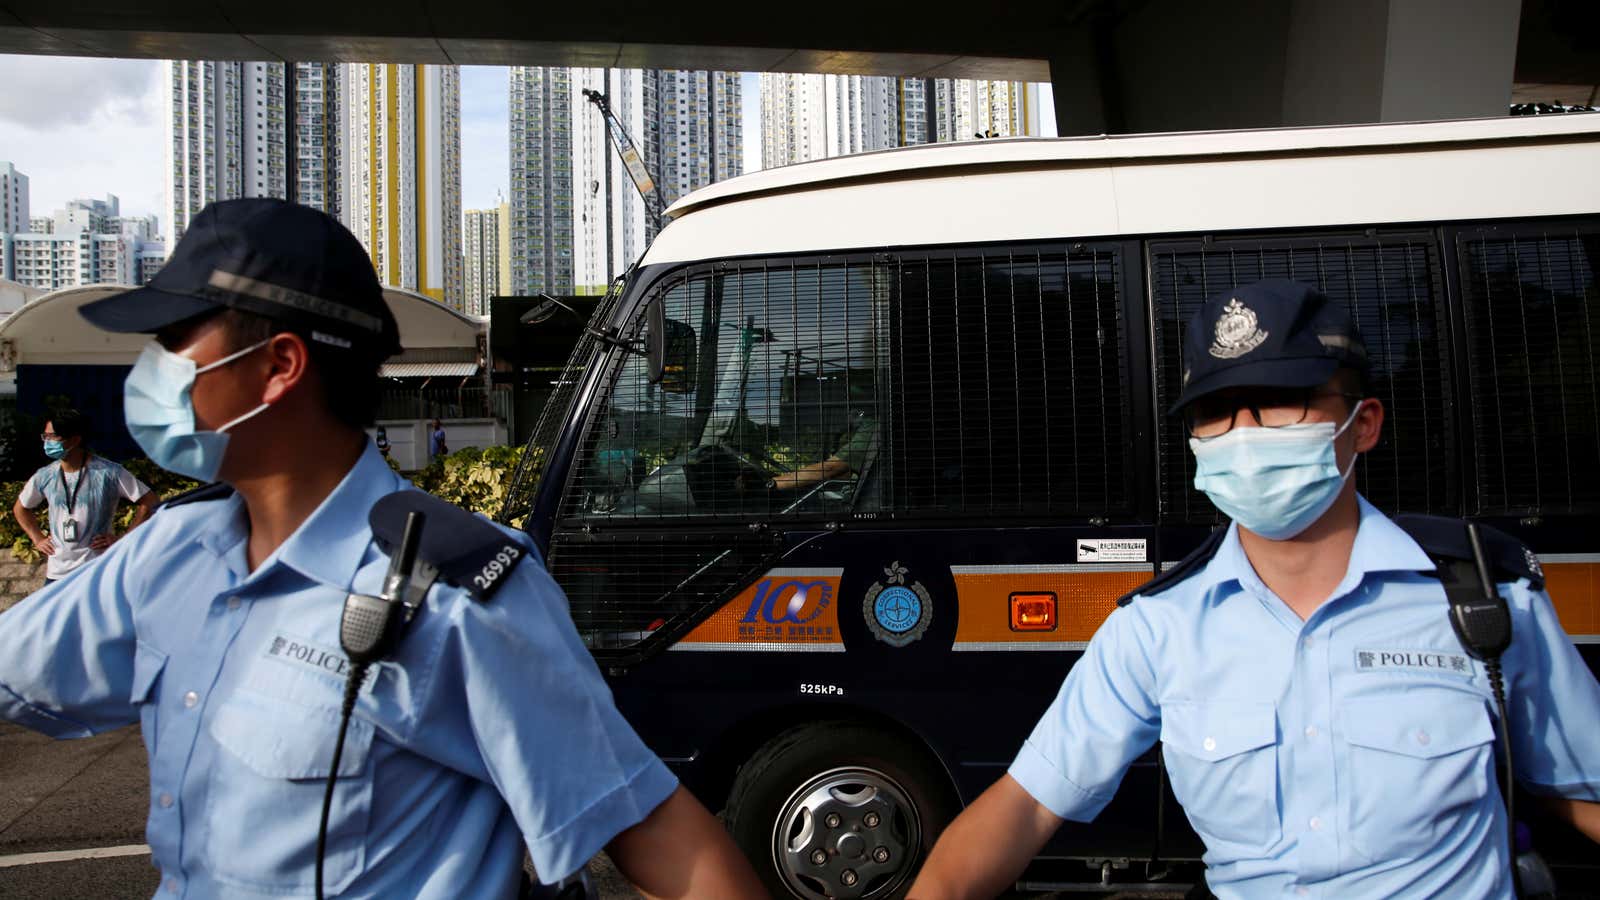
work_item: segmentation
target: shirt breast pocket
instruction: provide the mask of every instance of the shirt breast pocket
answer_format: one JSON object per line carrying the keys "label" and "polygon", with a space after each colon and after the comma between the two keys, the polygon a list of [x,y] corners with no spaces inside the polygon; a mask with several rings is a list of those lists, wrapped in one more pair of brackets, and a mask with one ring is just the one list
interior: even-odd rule
{"label": "shirt breast pocket", "polygon": [[1344,704],[1344,738],[1349,747],[1349,786],[1345,799],[1351,845],[1369,860],[1413,856],[1436,845],[1441,835],[1460,826],[1463,820],[1479,811],[1488,792],[1494,732],[1483,700],[1477,695],[1457,690],[1425,688],[1390,697],[1348,700]]}
{"label": "shirt breast pocket", "polygon": [[1163,757],[1175,795],[1196,831],[1214,852],[1221,842],[1257,852],[1277,842],[1282,832],[1278,808],[1277,737],[1276,709],[1271,702],[1195,702],[1163,705],[1161,737],[1164,746]]}
{"label": "shirt breast pocket", "polygon": [[[338,708],[310,707],[241,690],[221,705],[209,723],[209,733],[220,747],[208,790],[206,857],[218,881],[279,894],[309,894],[313,892],[319,819],[339,726]],[[370,755],[375,733],[369,721],[351,718],[333,791],[325,860],[324,888],[329,895],[343,892],[363,870],[373,782]]]}

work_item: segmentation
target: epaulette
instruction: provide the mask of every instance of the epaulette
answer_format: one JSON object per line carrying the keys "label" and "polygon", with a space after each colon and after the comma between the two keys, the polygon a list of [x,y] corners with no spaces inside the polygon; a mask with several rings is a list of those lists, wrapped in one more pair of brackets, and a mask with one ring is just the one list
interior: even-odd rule
{"label": "epaulette", "polygon": [[180,493],[165,500],[156,507],[157,511],[168,508],[186,505],[194,503],[225,499],[235,494],[234,487],[223,482],[213,482]]}
{"label": "epaulette", "polygon": [[409,512],[418,511],[424,515],[417,555],[418,564],[436,570],[439,578],[467,591],[479,602],[487,602],[509,574],[529,551],[495,525],[451,503],[419,490],[407,489],[386,495],[375,504],[369,514],[369,525],[375,538],[387,554],[399,545]]}
{"label": "epaulette", "polygon": [[1124,606],[1131,602],[1136,596],[1153,594],[1172,586],[1192,575],[1212,559],[1226,536],[1228,527],[1217,527],[1196,549],[1170,568],[1116,600],[1118,606]]}
{"label": "epaulette", "polygon": [[[1464,520],[1456,518],[1415,514],[1395,516],[1393,521],[1404,531],[1433,559],[1473,560]],[[1536,556],[1522,541],[1496,528],[1479,523],[1478,529],[1487,561],[1497,581],[1512,581],[1525,577],[1534,589],[1543,590],[1544,574]]]}

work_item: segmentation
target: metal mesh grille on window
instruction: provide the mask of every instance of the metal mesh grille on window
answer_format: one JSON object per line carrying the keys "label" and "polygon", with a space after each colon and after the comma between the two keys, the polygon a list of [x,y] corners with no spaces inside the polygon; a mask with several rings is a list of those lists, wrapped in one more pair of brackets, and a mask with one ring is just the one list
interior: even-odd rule
{"label": "metal mesh grille on window", "polygon": [[1475,511],[1480,514],[1542,514],[1592,512],[1600,507],[1600,309],[1597,270],[1600,266],[1600,228],[1590,224],[1565,230],[1485,227],[1460,234],[1457,243],[1467,334],[1467,357],[1472,389],[1472,445],[1467,454],[1475,471],[1478,491]]}
{"label": "metal mesh grille on window", "polygon": [[1166,522],[1203,524],[1221,521],[1210,501],[1193,487],[1194,466],[1182,421],[1165,413],[1181,391],[1181,346],[1187,323],[1207,297],[1233,287],[1268,278],[1288,278],[1313,285],[1350,310],[1367,346],[1372,371],[1371,394],[1383,401],[1387,411],[1381,442],[1358,462],[1355,476],[1362,495],[1386,512],[1456,513],[1451,398],[1448,376],[1448,321],[1440,300],[1441,283],[1434,240],[1423,233],[1378,236],[1194,241],[1151,244],[1150,251],[1162,516]]}
{"label": "metal mesh grille on window", "polygon": [[1052,246],[903,256],[895,261],[890,319],[891,381],[883,395],[888,408],[894,510],[898,514],[1019,515],[1042,514],[1096,517],[1131,507],[1127,483],[1126,382],[1118,258],[1115,249]]}

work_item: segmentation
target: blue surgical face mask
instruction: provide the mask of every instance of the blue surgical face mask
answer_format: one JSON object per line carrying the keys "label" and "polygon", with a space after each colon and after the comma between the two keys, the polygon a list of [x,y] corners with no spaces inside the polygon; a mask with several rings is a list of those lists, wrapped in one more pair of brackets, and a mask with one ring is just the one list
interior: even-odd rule
{"label": "blue surgical face mask", "polygon": [[1210,440],[1189,439],[1197,463],[1194,486],[1205,493],[1219,509],[1242,527],[1271,540],[1286,540],[1304,531],[1333,505],[1355,465],[1355,457],[1342,472],[1337,463],[1334,441],[1353,421],[1360,408],[1360,403],[1340,427],[1328,422],[1277,427],[1239,427]]}
{"label": "blue surgical face mask", "polygon": [[58,439],[56,440],[47,440],[43,441],[43,449],[46,456],[53,460],[57,460],[61,459],[66,455],[67,451],[62,441]]}
{"label": "blue surgical face mask", "polygon": [[168,351],[155,340],[146,345],[124,385],[125,417],[130,434],[152,461],[166,470],[206,482],[215,481],[229,442],[228,429],[261,413],[271,405],[265,403],[212,431],[196,431],[191,391],[197,375],[229,364],[269,343],[265,340],[202,367],[197,367],[193,360]]}

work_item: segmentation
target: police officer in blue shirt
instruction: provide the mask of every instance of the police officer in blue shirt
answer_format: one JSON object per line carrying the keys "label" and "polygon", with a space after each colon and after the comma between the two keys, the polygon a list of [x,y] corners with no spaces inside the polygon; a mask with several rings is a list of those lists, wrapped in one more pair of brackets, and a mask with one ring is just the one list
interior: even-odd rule
{"label": "police officer in blue shirt", "polygon": [[[344,227],[320,212],[280,201],[255,199],[215,203],[195,217],[169,262],[149,286],[84,307],[83,316],[107,331],[155,333],[125,383],[125,411],[130,432],[154,461],[175,472],[221,483],[166,507],[83,572],[30,597],[0,618],[0,716],[59,738],[80,737],[139,721],[149,756],[148,837],[164,897],[276,897],[313,893],[324,785],[332,784],[324,860],[326,892],[341,897],[511,898],[519,894],[525,848],[543,882],[562,880],[604,847],[627,876],[652,895],[695,898],[760,896],[759,882],[722,827],[673,777],[622,719],[568,616],[565,600],[527,538],[414,491],[388,467],[362,431],[376,408],[379,363],[399,349],[397,329],[363,247]],[[379,595],[393,546],[373,539],[394,524],[373,511],[386,496],[427,512],[418,570],[438,573],[392,652],[355,685],[354,710],[335,772],[334,749],[349,662],[341,649],[340,620],[347,593]]]}
{"label": "police officer in blue shirt", "polygon": [[[1495,773],[1496,717],[1484,663],[1469,655],[1453,631],[1434,555],[1358,495],[1351,476],[1357,456],[1378,443],[1385,408],[1365,391],[1366,353],[1350,317],[1309,286],[1274,279],[1209,298],[1187,329],[1180,400],[1196,463],[1195,485],[1234,521],[1194,555],[1141,590],[1106,619],[1008,771],[944,832],[909,896],[920,900],[994,896],[1010,885],[1064,819],[1091,821],[1110,800],[1129,765],[1159,740],[1173,791],[1205,845],[1208,887],[1220,897],[1506,897],[1512,893],[1506,821]],[[1494,580],[1510,607],[1513,643],[1503,656],[1517,779],[1599,840],[1594,818],[1600,796],[1600,689],[1558,622],[1531,554],[1501,535]]]}

